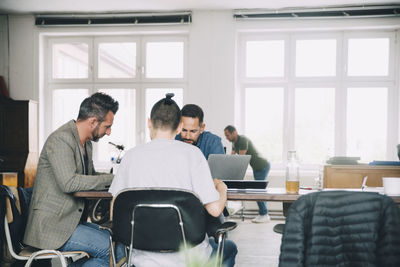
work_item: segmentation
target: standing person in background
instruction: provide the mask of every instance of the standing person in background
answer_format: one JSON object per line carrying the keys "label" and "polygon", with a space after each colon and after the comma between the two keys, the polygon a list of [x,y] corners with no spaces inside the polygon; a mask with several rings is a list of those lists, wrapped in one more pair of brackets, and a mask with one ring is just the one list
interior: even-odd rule
{"label": "standing person in background", "polygon": [[225,154],[225,152],[220,137],[207,131],[204,131],[205,127],[205,123],[203,122],[204,114],[202,109],[198,106],[194,104],[187,104],[182,108],[181,112],[182,118],[181,120],[182,124],[182,128],[181,133],[177,135],[175,139],[190,144],[197,146],[202,152],[207,160],[210,154]]}
{"label": "standing person in background", "polygon": [[[251,155],[250,165],[253,170],[254,180],[266,180],[268,174],[270,169],[270,163],[265,159],[261,157],[250,140],[246,137],[242,135],[238,135],[235,126],[229,125],[224,129],[224,133],[228,141],[232,142],[232,154]],[[252,220],[252,222],[257,223],[265,223],[270,221],[270,218],[268,214],[268,210],[265,202],[257,202],[259,209],[259,215]]]}

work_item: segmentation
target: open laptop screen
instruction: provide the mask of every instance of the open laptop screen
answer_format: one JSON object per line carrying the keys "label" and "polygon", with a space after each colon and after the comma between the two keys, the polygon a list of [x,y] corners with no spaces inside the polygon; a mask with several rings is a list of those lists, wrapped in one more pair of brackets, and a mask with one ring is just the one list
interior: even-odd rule
{"label": "open laptop screen", "polygon": [[211,154],[208,159],[208,162],[210,169],[212,177],[222,180],[243,180],[251,157],[250,155],[235,155],[215,154]]}

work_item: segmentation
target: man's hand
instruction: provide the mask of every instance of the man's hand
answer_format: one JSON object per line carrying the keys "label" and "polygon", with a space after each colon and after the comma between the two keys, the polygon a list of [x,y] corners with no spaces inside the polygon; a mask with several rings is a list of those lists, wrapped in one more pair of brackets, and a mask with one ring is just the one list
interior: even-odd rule
{"label": "man's hand", "polygon": [[213,179],[213,180],[215,187],[217,190],[218,192],[219,190],[219,186],[221,190],[226,191],[227,189],[227,187],[225,183],[221,180],[214,178]]}
{"label": "man's hand", "polygon": [[208,213],[214,217],[218,217],[222,212],[225,206],[227,199],[227,188],[226,184],[222,181],[215,178],[213,180],[215,187],[218,192],[220,196],[219,200],[206,204],[205,207]]}

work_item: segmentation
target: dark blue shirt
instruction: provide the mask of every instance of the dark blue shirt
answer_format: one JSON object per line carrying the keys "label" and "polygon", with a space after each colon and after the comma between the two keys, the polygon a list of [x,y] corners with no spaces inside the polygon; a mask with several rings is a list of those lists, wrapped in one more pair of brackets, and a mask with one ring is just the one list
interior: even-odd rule
{"label": "dark blue shirt", "polygon": [[[199,135],[198,141],[196,145],[202,152],[207,160],[209,156],[211,154],[223,154],[225,153],[223,147],[220,137],[211,133],[212,132],[204,131],[203,133]],[[174,138],[177,140],[182,141],[181,134],[179,134]]]}

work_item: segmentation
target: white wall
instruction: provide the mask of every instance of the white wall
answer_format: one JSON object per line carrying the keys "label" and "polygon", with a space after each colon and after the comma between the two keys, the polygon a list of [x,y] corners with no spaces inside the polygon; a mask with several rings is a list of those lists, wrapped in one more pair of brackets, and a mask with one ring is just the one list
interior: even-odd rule
{"label": "white wall", "polygon": [[8,17],[5,15],[0,15],[0,76],[3,76],[6,83],[8,86],[8,72],[9,68],[8,63],[9,65],[8,54]]}
{"label": "white wall", "polygon": [[35,59],[37,58],[37,43],[35,42],[37,31],[34,25],[34,16],[20,16],[9,16],[9,59],[10,63],[9,74],[9,89],[11,98],[18,100],[25,100],[29,99],[38,101],[38,95],[39,95],[37,82],[38,78],[35,74],[38,67],[38,63]]}
{"label": "white wall", "polygon": [[205,116],[206,129],[222,137],[225,146],[230,147],[223,134],[223,130],[226,125],[233,123],[234,117],[234,77],[235,71],[234,67],[235,57],[235,27],[231,11],[219,12],[213,11],[203,12],[194,12],[193,17],[193,22],[190,27],[189,48],[189,89],[185,98],[185,103],[195,103],[201,106],[204,110]]}

